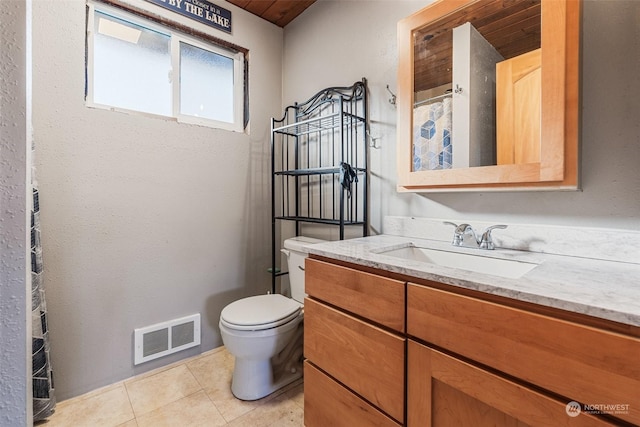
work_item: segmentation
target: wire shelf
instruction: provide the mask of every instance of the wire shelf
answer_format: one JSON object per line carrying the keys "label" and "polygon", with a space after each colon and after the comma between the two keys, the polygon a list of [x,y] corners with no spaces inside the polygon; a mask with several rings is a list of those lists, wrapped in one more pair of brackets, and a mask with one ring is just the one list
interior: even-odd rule
{"label": "wire shelf", "polygon": [[349,87],[332,87],[319,92],[307,101],[286,107],[282,119],[273,118],[271,126],[272,196],[272,291],[276,293],[276,255],[282,239],[276,235],[277,221],[294,221],[295,235],[300,235],[304,224],[320,224],[339,227],[339,239],[344,239],[345,226],[362,227],[362,236],[368,235],[368,221],[367,202],[368,196],[367,171],[368,149],[367,139],[368,127],[366,78]]}

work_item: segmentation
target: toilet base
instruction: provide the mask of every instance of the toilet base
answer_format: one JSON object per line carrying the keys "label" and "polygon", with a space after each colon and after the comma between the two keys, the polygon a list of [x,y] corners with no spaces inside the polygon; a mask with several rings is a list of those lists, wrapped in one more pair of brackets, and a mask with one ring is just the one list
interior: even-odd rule
{"label": "toilet base", "polygon": [[250,401],[260,399],[274,392],[296,380],[302,377],[303,372],[301,367],[292,369],[293,372],[284,372],[274,381],[272,368],[270,360],[263,361],[249,360],[240,360],[236,358],[231,387],[231,391],[237,399]]}
{"label": "toilet base", "polygon": [[303,357],[303,322],[301,321],[284,349],[270,359],[262,360],[236,357],[231,388],[233,395],[242,400],[256,400],[266,396],[302,377],[303,373],[302,361]]}

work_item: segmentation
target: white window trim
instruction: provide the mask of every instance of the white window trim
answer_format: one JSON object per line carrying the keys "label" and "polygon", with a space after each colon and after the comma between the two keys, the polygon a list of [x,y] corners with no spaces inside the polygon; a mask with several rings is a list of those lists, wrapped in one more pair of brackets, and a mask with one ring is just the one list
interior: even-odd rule
{"label": "white window trim", "polygon": [[[216,45],[212,42],[208,43],[186,35],[169,27],[165,27],[135,15],[107,5],[91,1],[87,3],[88,9],[87,30],[86,97],[85,102],[86,106],[93,108],[176,121],[180,123],[192,124],[225,130],[240,132],[244,132],[244,68],[245,64],[243,52],[236,53]],[[172,116],[156,114],[96,103],[93,100],[93,76],[94,68],[93,47],[96,10],[150,29],[171,37],[171,44],[170,49],[172,61],[171,79],[172,87]],[[175,83],[180,81],[180,41],[232,59],[234,63],[234,100],[233,123],[180,114],[180,85]]]}
{"label": "white window trim", "polygon": [[243,81],[239,82],[235,81],[236,76],[244,76],[244,57],[242,53],[238,53],[234,54],[219,47],[198,41],[192,38],[173,33],[171,40],[172,62],[172,80],[180,81],[180,54],[173,55],[173,52],[180,52],[180,43],[183,42],[196,47],[233,59],[234,67],[234,80],[233,84],[234,94],[234,102],[233,123],[215,121],[199,117],[180,114],[180,86],[176,84],[172,85],[173,93],[173,114],[179,122],[203,125],[213,122],[220,123],[220,127],[225,126],[231,126],[230,130],[238,131],[234,123],[239,123],[240,127],[239,131],[242,131],[244,106],[243,101]]}

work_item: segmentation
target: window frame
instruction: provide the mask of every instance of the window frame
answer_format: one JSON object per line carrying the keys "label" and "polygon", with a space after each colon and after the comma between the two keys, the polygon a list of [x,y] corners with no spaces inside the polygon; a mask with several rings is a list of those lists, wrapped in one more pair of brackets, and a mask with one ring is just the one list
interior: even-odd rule
{"label": "window frame", "polygon": [[[168,23],[158,23],[144,16],[141,11],[125,10],[114,7],[106,3],[94,1],[87,1],[85,85],[85,103],[87,107],[150,117],[162,118],[166,120],[173,120],[179,123],[193,124],[218,129],[240,132],[245,132],[245,109],[246,97],[245,76],[246,50],[235,49],[224,45],[229,43],[220,44],[208,38],[206,40],[186,34]],[[98,103],[94,102],[94,39],[95,11],[106,14],[169,36],[170,42],[171,69],[170,74],[172,105],[172,115],[168,116]],[[188,115],[180,113],[180,42],[229,58],[233,60],[233,122],[228,122]]]}

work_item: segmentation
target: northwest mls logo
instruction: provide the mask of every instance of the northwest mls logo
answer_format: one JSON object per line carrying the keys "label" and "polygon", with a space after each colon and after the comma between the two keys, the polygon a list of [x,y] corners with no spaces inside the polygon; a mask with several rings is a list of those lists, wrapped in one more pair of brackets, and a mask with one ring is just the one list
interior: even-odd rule
{"label": "northwest mls logo", "polygon": [[584,406],[575,401],[572,401],[567,404],[565,409],[568,416],[573,417],[577,417],[580,413],[591,414],[597,414],[601,415],[604,414],[611,415],[628,414],[630,406],[629,404],[585,404]]}
{"label": "northwest mls logo", "polygon": [[575,401],[572,401],[567,404],[565,409],[568,416],[573,417],[577,417],[581,412],[581,404]]}

